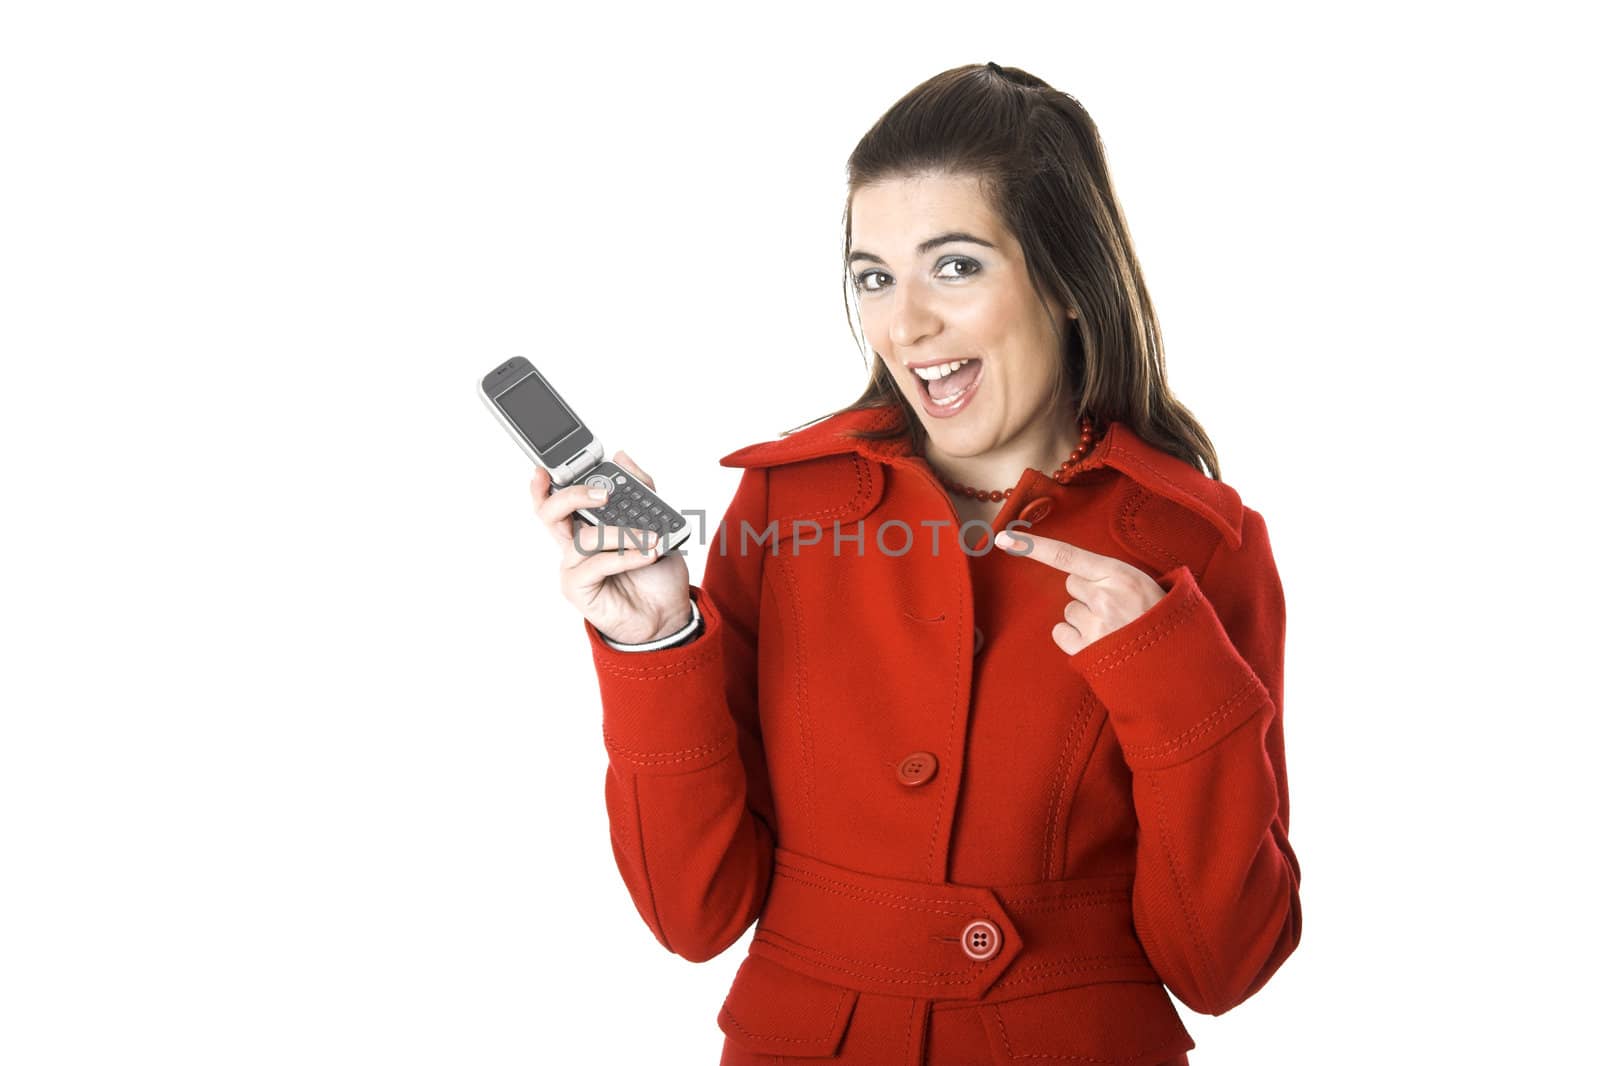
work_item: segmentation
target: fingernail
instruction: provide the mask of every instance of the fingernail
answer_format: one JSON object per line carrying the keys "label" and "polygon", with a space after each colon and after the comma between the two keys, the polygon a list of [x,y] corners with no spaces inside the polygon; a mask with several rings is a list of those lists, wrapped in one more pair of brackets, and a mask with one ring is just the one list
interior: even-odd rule
{"label": "fingernail", "polygon": [[1003,531],[996,533],[993,539],[996,545],[1002,547],[1008,547],[1015,543],[1015,538],[1008,533]]}
{"label": "fingernail", "polygon": [[590,498],[597,500],[604,500],[607,496],[607,490],[601,487],[592,487],[589,491]]}

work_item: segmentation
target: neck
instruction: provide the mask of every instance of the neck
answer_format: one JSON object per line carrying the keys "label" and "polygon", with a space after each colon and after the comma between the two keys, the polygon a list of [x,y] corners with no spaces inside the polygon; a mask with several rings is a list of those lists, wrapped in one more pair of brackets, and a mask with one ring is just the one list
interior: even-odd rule
{"label": "neck", "polygon": [[1079,428],[1076,421],[1066,413],[1053,420],[1036,420],[1033,425],[998,445],[978,455],[958,456],[945,453],[930,440],[926,447],[926,460],[935,470],[948,479],[984,490],[1004,490],[1015,485],[1025,469],[1031,467],[1051,476],[1071,454],[1079,441]]}

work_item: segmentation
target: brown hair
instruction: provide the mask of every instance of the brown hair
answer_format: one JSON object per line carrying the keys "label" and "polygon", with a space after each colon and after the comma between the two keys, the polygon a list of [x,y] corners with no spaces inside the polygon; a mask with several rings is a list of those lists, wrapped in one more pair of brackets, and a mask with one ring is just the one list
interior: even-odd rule
{"label": "brown hair", "polygon": [[849,262],[851,213],[855,191],[878,182],[929,173],[976,176],[991,207],[1020,243],[1034,290],[1078,312],[1068,323],[1049,409],[1054,410],[1066,383],[1078,398],[1072,423],[1087,414],[1101,431],[1111,421],[1122,421],[1149,443],[1220,479],[1214,447],[1196,418],[1172,394],[1167,385],[1161,334],[1123,213],[1116,198],[1096,125],[1077,100],[1021,69],[990,64],[955,67],[926,80],[897,101],[860,140],[848,159],[843,251],[846,314],[863,356],[873,364],[869,384],[859,399],[832,414],[866,408],[899,408],[902,426],[854,435],[867,440],[908,434],[915,454],[924,454],[926,432],[882,363],[856,333]]}

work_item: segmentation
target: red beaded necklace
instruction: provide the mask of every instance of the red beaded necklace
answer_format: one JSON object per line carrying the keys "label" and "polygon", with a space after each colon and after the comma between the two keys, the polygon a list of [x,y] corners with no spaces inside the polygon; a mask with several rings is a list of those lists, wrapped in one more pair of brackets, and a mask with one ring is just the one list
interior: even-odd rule
{"label": "red beaded necklace", "polygon": [[[1080,439],[1072,453],[1052,476],[1057,482],[1064,482],[1069,468],[1083,459],[1090,451],[1096,438],[1091,419],[1085,415],[1080,421]],[[947,478],[940,474],[939,479],[948,488],[968,497],[993,502],[999,502],[1009,497],[1015,487],[1009,487],[1003,490],[984,490],[965,485]]]}

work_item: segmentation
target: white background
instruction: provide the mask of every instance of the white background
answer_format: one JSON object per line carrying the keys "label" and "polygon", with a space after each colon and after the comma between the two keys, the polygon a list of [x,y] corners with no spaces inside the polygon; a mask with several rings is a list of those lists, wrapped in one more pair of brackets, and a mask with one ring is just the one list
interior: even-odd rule
{"label": "white background", "polygon": [[1166,337],[1170,382],[1218,443],[1224,478],[1267,518],[1290,609],[1285,722],[1305,921],[1302,945],[1262,992],[1222,1018],[1183,1012],[1202,1064],[1567,1061],[1586,1054],[1591,919],[1593,583],[1594,187],[1591,53],[1564,5],[810,5],[798,7],[283,3],[7,6],[0,20],[0,437],[5,463],[4,691],[0,762],[0,1061],[31,1064],[717,1062],[717,1011],[749,939],[700,966],[663,951],[632,907],[609,850],[596,682],[579,618],[556,590],[557,552],[533,517],[529,462],[479,404],[475,381],[513,353],[534,358],[614,449],[630,450],[676,504],[720,515],[739,478],[716,459],[849,402],[866,379],[840,297],[844,159],[878,114],[925,77],[967,62],[1021,66],[1080,98],[1098,123]]}

